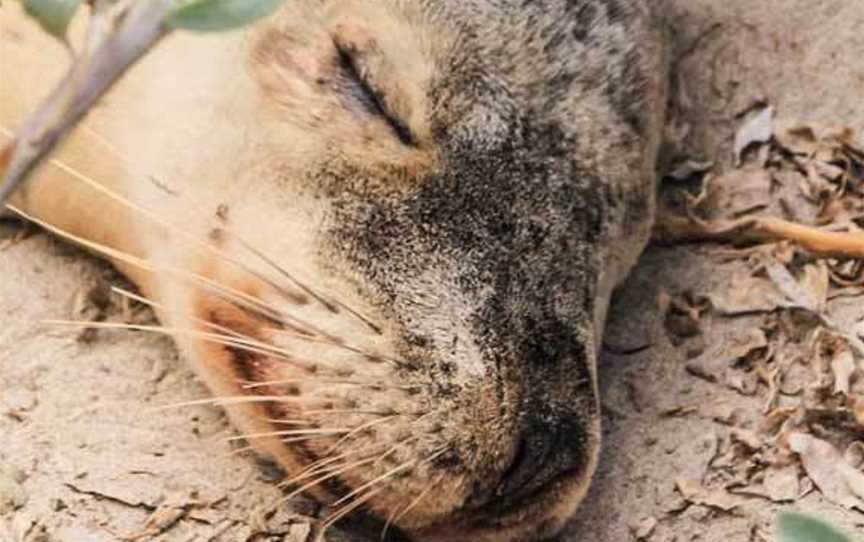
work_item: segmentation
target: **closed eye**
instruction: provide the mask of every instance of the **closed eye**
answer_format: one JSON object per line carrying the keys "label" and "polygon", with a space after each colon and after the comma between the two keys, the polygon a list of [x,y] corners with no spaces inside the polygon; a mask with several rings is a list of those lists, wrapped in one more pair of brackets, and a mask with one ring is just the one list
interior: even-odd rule
{"label": "closed eye", "polygon": [[352,84],[348,90],[363,106],[369,113],[382,119],[388,124],[402,144],[409,146],[416,146],[416,140],[409,127],[388,108],[382,92],[374,87],[370,82],[367,74],[358,58],[356,50],[342,46],[337,42],[335,44],[338,54],[339,67]]}

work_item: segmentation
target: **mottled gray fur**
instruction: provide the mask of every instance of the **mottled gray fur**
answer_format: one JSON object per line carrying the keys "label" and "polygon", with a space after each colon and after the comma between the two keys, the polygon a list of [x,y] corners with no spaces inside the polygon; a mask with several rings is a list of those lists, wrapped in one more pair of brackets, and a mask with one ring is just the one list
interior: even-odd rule
{"label": "mottled gray fur", "polygon": [[360,171],[347,189],[341,174],[335,196],[340,213],[331,232],[333,256],[361,272],[388,314],[404,327],[404,359],[417,360],[415,369],[405,370],[404,380],[434,386],[437,409],[454,420],[471,417],[470,391],[477,376],[466,369],[479,354],[484,380],[494,383],[501,400],[500,430],[519,435],[522,444],[513,463],[493,470],[467,432],[451,431],[446,438],[463,440],[441,463],[441,469],[491,469],[465,508],[492,526],[499,515],[522,505],[562,476],[590,476],[590,458],[598,445],[595,360],[611,288],[626,274],[647,240],[654,211],[654,167],[665,100],[663,42],[653,3],[645,0],[447,0],[426,3],[426,16],[430,26],[458,27],[458,40],[447,57],[436,59],[436,76],[429,90],[433,132],[441,163],[407,193],[385,194]]}

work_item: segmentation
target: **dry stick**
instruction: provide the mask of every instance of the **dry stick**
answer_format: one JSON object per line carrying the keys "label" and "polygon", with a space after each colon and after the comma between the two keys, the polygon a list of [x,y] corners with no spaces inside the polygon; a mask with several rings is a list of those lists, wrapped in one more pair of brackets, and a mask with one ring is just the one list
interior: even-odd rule
{"label": "dry stick", "polygon": [[0,204],[4,203],[24,181],[40,161],[54,149],[57,145],[122,74],[170,31],[165,22],[165,17],[174,4],[171,0],[142,0],[132,3],[127,11],[113,20],[113,28],[86,56],[75,63],[44,103],[28,117],[17,139],[10,143],[0,154],[0,173],[7,169],[6,159],[10,160],[0,192]]}
{"label": "dry stick", "polygon": [[705,241],[742,242],[789,241],[797,244],[815,256],[824,258],[853,259],[864,258],[864,233],[852,232],[833,232],[772,217],[745,218],[733,220],[702,221],[694,218],[666,213],[660,216],[655,227],[654,238],[656,242],[667,243]]}

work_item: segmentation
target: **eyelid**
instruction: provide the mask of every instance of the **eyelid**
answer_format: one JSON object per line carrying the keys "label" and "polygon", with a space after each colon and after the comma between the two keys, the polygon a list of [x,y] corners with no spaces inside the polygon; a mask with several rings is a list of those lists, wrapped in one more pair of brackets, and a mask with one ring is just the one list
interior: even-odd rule
{"label": "eyelid", "polygon": [[364,53],[354,43],[344,42],[335,36],[333,42],[337,51],[339,63],[350,79],[357,83],[359,92],[363,94],[357,97],[371,113],[384,119],[394,132],[402,144],[409,146],[416,146],[416,140],[408,125],[398,118],[388,106],[384,94],[373,82],[373,74],[370,73],[369,62],[364,60],[368,53]]}

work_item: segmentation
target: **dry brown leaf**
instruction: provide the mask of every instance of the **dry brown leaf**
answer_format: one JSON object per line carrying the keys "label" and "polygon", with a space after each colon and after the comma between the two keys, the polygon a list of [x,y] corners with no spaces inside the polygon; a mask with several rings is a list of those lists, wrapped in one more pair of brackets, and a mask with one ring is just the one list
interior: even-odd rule
{"label": "dry brown leaf", "polygon": [[744,445],[752,451],[757,451],[761,449],[764,444],[762,440],[755,432],[741,428],[735,428],[730,432],[731,441],[740,443]]}
{"label": "dry brown leaf", "polygon": [[813,124],[802,123],[797,121],[777,120],[774,124],[774,138],[778,145],[792,154],[814,156],[825,148],[832,149],[847,146],[854,146],[855,134],[853,129],[845,126]]}
{"label": "dry brown leaf", "polygon": [[794,154],[811,156],[820,148],[815,131],[809,126],[797,124],[792,124],[782,121],[778,121],[775,125],[775,140],[780,147]]}
{"label": "dry brown leaf", "polygon": [[847,348],[836,350],[831,360],[831,369],[834,376],[834,393],[837,394],[849,395],[851,383],[851,380],[857,369],[853,353]]}
{"label": "dry brown leaf", "polygon": [[715,422],[730,426],[733,426],[739,423],[744,414],[744,409],[739,406],[723,402],[725,403],[720,403],[714,404],[707,414]]}
{"label": "dry brown leaf", "polygon": [[690,158],[675,166],[672,170],[665,174],[664,179],[668,179],[674,181],[686,181],[691,179],[698,175],[704,174],[711,170],[714,166],[713,161],[698,160]]}
{"label": "dry brown leaf", "polygon": [[708,185],[706,198],[701,203],[700,208],[713,218],[736,218],[768,207],[773,199],[770,192],[772,182],[770,172],[762,168],[748,167],[734,170],[719,177],[713,178]]}
{"label": "dry brown leaf", "polygon": [[696,413],[700,411],[700,407],[697,405],[680,405],[674,407],[663,410],[660,414],[663,417],[673,418],[678,417],[684,417]]}
{"label": "dry brown leaf", "polygon": [[747,333],[740,337],[733,337],[731,345],[727,351],[728,357],[731,361],[736,361],[748,357],[753,351],[768,347],[768,339],[763,329],[758,328],[751,328]]}
{"label": "dry brown leaf", "polygon": [[820,296],[822,292],[809,289],[810,285],[802,281],[799,282],[793,274],[783,265],[774,261],[766,261],[764,267],[766,272],[771,280],[777,288],[786,298],[786,302],[781,305],[785,308],[802,308],[814,313],[820,314],[825,302]]}
{"label": "dry brown leaf", "polygon": [[746,372],[741,370],[731,369],[726,371],[725,380],[726,386],[738,392],[742,395],[749,397],[755,396],[758,388],[757,376],[752,372]]}
{"label": "dry brown leaf", "polygon": [[764,312],[771,312],[782,306],[784,301],[782,292],[769,280],[751,276],[747,273],[738,273],[732,277],[729,287],[720,293],[714,293],[709,296],[713,307],[722,315],[731,316]]}
{"label": "dry brown leaf", "polygon": [[790,449],[799,455],[809,477],[828,500],[849,509],[854,509],[864,512],[864,474],[848,463],[840,452],[830,443],[805,433],[793,432],[787,438]]}
{"label": "dry brown leaf", "polygon": [[631,531],[636,540],[644,540],[649,538],[655,530],[658,524],[657,518],[649,517],[631,525],[630,526]]}
{"label": "dry brown leaf", "polygon": [[852,466],[859,469],[864,465],[864,441],[856,441],[848,446],[844,454],[844,459]]}
{"label": "dry brown leaf", "polygon": [[814,311],[819,313],[824,312],[827,303],[830,280],[830,276],[828,268],[824,261],[819,262],[806,265],[803,270],[803,274],[800,279],[799,283],[804,291],[808,292],[816,310]]}
{"label": "dry brown leaf", "polygon": [[800,484],[798,476],[798,469],[794,466],[786,466],[784,467],[769,467],[765,472],[763,484],[766,496],[774,502],[788,502],[796,500],[800,492]]}
{"label": "dry brown leaf", "polygon": [[854,418],[858,424],[864,427],[864,398],[853,397],[849,397],[848,401],[849,405],[848,405]]}
{"label": "dry brown leaf", "polygon": [[676,481],[676,487],[686,501],[691,503],[706,506],[728,512],[746,504],[747,500],[741,497],[735,495],[722,488],[712,489],[705,488],[700,480],[684,479],[680,479]]}
{"label": "dry brown leaf", "polygon": [[770,140],[774,132],[774,122],[773,124],[774,111],[773,107],[767,106],[760,110],[743,123],[736,132],[734,140],[733,148],[736,164],[740,164],[741,160],[742,154],[748,147],[755,143],[765,143]]}

